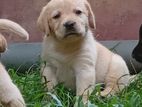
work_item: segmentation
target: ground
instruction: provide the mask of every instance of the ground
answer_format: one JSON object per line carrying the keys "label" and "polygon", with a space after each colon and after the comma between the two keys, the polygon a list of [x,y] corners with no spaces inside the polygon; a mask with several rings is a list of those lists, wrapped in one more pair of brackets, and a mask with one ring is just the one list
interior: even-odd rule
{"label": "ground", "polygon": [[[82,100],[81,102],[81,97],[75,97],[75,93],[69,89],[67,89],[61,84],[55,87],[55,90],[51,92],[48,92],[45,87],[45,84],[42,84],[41,81],[41,77],[39,73],[39,69],[38,68],[36,69],[31,69],[24,74],[17,74],[15,69],[9,69],[9,72],[12,78],[14,83],[19,87],[22,93],[27,105],[27,107],[72,107],[72,106],[75,102],[77,98],[79,100],[77,101],[78,107],[83,107]],[[96,88],[90,97],[88,107],[142,107],[142,74],[140,73],[137,77],[135,81],[133,82],[121,92],[115,95],[104,98],[100,97],[101,96],[96,96],[96,93],[100,91],[100,85],[97,85]]]}

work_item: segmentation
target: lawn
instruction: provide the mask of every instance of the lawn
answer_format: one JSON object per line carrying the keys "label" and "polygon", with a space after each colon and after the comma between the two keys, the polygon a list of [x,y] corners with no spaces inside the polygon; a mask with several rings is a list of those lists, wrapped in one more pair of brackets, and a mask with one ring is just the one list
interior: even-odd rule
{"label": "lawn", "polygon": [[[83,107],[82,100],[81,102],[81,97],[75,97],[75,92],[74,92],[71,90],[64,87],[63,84],[61,84],[55,87],[55,90],[51,92],[46,91],[45,84],[42,84],[41,81],[41,77],[39,73],[39,69],[38,68],[36,69],[31,69],[24,74],[17,74],[16,71],[17,70],[9,69],[9,72],[14,82],[20,89],[26,102],[27,106],[28,107],[72,107],[76,100],[77,98],[78,102],[76,102],[78,105],[78,107]],[[89,100],[88,107],[142,107],[142,76],[141,72],[138,76],[137,74],[137,79],[133,82],[121,92],[115,95],[104,98],[100,97],[101,96],[96,96],[96,92],[99,92],[100,90],[101,89],[99,84],[96,85],[96,87]]]}

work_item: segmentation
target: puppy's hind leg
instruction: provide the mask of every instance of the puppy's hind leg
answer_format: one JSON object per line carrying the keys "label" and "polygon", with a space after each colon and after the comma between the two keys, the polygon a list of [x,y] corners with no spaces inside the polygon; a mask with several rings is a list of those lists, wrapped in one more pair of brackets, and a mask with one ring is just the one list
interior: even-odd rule
{"label": "puppy's hind leg", "polygon": [[115,54],[112,56],[112,59],[109,66],[107,76],[106,74],[105,83],[105,88],[101,93],[100,92],[101,96],[106,96],[110,94],[113,94],[121,90],[126,86],[127,86],[130,78],[129,71],[126,64],[123,59],[119,56]]}

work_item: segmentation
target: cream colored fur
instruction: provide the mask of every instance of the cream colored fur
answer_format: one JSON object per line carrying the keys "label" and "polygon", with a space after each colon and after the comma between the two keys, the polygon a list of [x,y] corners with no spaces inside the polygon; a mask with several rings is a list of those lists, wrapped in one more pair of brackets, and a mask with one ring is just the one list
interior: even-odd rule
{"label": "cream colored fur", "polygon": [[[42,60],[46,62],[45,64],[42,64],[41,70],[42,76],[46,77],[48,90],[52,90],[54,86],[61,82],[62,82],[68,87],[76,90],[76,95],[83,95],[83,101],[86,102],[88,98],[87,92],[91,93],[94,88],[96,83],[105,83],[105,89],[101,93],[102,96],[105,96],[112,93],[112,94],[122,89],[127,85],[130,78],[128,69],[125,62],[122,57],[112,52],[95,40],[93,35],[90,29],[90,21],[88,20],[91,16],[94,19],[93,13],[89,4],[86,0],[51,0],[43,9],[39,17],[38,22],[39,27],[45,34],[43,41],[42,50],[42,54],[41,56]],[[76,34],[71,34],[66,38],[66,30],[63,23],[71,21],[75,22],[74,28],[76,29]],[[93,20],[94,26],[95,29],[95,20]],[[81,14],[75,13],[80,11],[81,11]],[[44,83],[45,81],[44,77],[43,79]]]}
{"label": "cream colored fur", "polygon": [[[19,90],[16,85],[14,85],[11,79],[3,65],[0,62],[0,104],[1,102],[4,107],[26,107],[24,100]],[[7,30],[19,35],[20,37],[25,39],[28,40],[29,36],[29,34],[18,24],[9,20],[5,19],[0,19],[0,30]],[[4,52],[7,46],[7,43],[5,39],[1,33],[0,35],[0,48],[1,52]]]}

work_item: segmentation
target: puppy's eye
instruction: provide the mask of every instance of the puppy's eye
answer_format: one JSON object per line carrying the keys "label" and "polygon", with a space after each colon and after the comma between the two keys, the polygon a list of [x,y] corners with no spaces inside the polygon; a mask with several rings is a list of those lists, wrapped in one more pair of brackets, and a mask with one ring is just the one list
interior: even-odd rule
{"label": "puppy's eye", "polygon": [[56,19],[60,18],[61,14],[59,13],[58,13],[52,17],[54,18],[52,19]]}
{"label": "puppy's eye", "polygon": [[82,14],[82,11],[80,10],[75,10],[75,14],[80,15]]}

